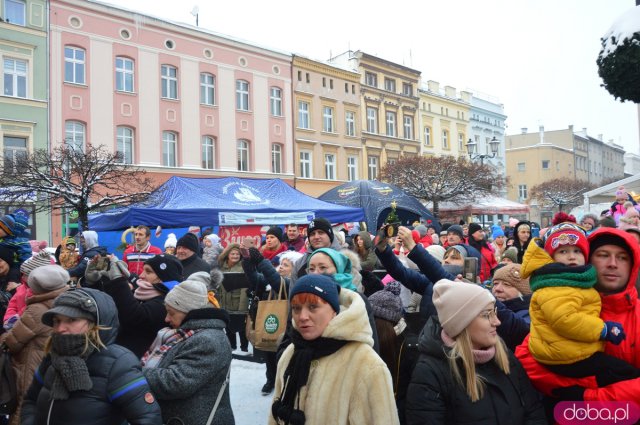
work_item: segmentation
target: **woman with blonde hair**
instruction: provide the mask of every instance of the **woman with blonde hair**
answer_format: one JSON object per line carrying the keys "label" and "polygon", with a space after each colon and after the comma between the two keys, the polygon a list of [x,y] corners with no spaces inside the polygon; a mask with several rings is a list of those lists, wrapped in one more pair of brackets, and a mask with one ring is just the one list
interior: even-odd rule
{"label": "woman with blonde hair", "polygon": [[46,355],[36,372],[23,404],[21,419],[21,425],[47,424],[52,425],[70,425],[90,423],[94,425],[119,425],[126,422],[137,425],[162,423],[160,409],[142,373],[138,358],[129,350],[114,343],[118,330],[118,319],[115,303],[110,296],[97,290],[83,288],[64,292],[54,300],[53,307],[42,316],[42,323],[52,328],[53,333],[45,348]]}
{"label": "woman with blonde hair", "polygon": [[478,285],[441,279],[434,287],[433,299],[438,315],[431,318],[424,329],[419,342],[420,356],[413,373],[407,393],[406,416],[408,424],[464,424],[472,423],[547,425],[543,408],[521,365],[497,334],[496,329],[501,323],[496,314],[495,299],[491,293]]}

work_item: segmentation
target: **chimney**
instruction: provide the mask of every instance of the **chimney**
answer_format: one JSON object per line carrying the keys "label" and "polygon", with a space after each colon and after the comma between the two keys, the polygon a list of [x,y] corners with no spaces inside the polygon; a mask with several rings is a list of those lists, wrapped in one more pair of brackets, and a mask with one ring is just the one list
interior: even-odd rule
{"label": "chimney", "polygon": [[450,98],[455,99],[456,97],[456,88],[451,86],[445,86],[445,95]]}
{"label": "chimney", "polygon": [[573,125],[570,125],[569,124],[568,129],[573,132]]}
{"label": "chimney", "polygon": [[584,127],[582,128],[582,132],[583,132],[585,137],[587,137],[587,129],[588,128]]}
{"label": "chimney", "polygon": [[472,93],[471,93],[467,91],[461,91],[460,94],[460,96],[463,102],[470,103],[471,103],[471,101]]}
{"label": "chimney", "polygon": [[598,134],[598,140],[603,141],[603,134]]}
{"label": "chimney", "polygon": [[524,127],[522,128],[521,129],[521,134],[527,134],[528,128]]}
{"label": "chimney", "polygon": [[429,80],[428,82],[427,80],[428,90],[436,94],[439,93],[439,84],[437,81]]}
{"label": "chimney", "polygon": [[539,128],[540,144],[544,144],[544,126],[542,125],[540,125]]}

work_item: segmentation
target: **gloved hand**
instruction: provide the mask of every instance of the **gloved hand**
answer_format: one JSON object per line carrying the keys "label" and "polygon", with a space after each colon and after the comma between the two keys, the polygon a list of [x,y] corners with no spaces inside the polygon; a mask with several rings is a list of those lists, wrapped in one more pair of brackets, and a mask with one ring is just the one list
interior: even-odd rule
{"label": "gloved hand", "polygon": [[101,261],[100,255],[97,255],[88,262],[85,272],[85,280],[89,287],[95,287],[99,283],[100,283],[103,277],[107,278],[109,272],[104,267]]}
{"label": "gloved hand", "polygon": [[620,323],[611,321],[604,321],[605,324],[601,334],[600,339],[608,341],[618,346],[626,337],[623,327]]}
{"label": "gloved hand", "polygon": [[249,255],[250,253],[249,259],[250,263],[256,266],[265,258],[263,256],[257,248],[253,247],[252,247],[250,248],[249,249]]}
{"label": "gloved hand", "polygon": [[139,275],[135,273],[130,273],[128,280],[128,281],[133,287],[135,289],[138,287],[137,282],[139,278]]}
{"label": "gloved hand", "polygon": [[130,274],[127,265],[124,261],[118,260],[114,257],[113,257],[109,268],[107,276],[110,281],[124,277],[128,279]]}
{"label": "gloved hand", "polygon": [[573,386],[557,388],[552,391],[552,395],[558,399],[564,401],[584,401],[584,396],[585,388],[580,386],[575,385]]}
{"label": "gloved hand", "polygon": [[386,248],[388,244],[388,242],[387,231],[386,226],[382,226],[378,231],[374,240],[374,244],[379,252],[383,252]]}

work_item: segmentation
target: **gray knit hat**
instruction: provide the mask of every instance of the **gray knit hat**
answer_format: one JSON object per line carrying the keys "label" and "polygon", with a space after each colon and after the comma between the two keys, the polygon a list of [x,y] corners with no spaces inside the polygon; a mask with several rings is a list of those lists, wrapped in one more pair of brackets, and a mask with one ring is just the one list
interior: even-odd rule
{"label": "gray knit hat", "polygon": [[28,277],[27,284],[34,294],[40,294],[60,289],[66,286],[70,279],[69,273],[65,269],[58,265],[50,264],[38,267],[31,272]]}
{"label": "gray knit hat", "polygon": [[386,285],[384,289],[376,292],[369,297],[368,299],[371,304],[372,312],[375,317],[387,320],[395,325],[402,317],[402,303],[399,296],[400,290],[400,283],[393,281]]}
{"label": "gray knit hat", "polygon": [[30,258],[23,262],[20,268],[20,272],[27,276],[35,269],[42,266],[46,266],[51,264],[51,255],[46,251],[41,251]]}
{"label": "gray knit hat", "polygon": [[518,263],[518,253],[517,248],[513,247],[508,247],[503,253],[500,258],[500,262],[501,262],[506,258],[510,259],[512,263]]}
{"label": "gray knit hat", "polygon": [[65,292],[58,296],[54,301],[53,308],[44,313],[41,320],[43,324],[53,327],[53,319],[55,315],[61,315],[73,318],[83,318],[97,324],[98,310],[95,299],[87,292],[83,289],[78,289]]}
{"label": "gray knit hat", "polygon": [[175,309],[184,313],[188,313],[192,310],[204,308],[210,306],[208,299],[208,293],[206,285],[201,281],[191,280],[187,280],[172,288],[165,298],[165,304]]}

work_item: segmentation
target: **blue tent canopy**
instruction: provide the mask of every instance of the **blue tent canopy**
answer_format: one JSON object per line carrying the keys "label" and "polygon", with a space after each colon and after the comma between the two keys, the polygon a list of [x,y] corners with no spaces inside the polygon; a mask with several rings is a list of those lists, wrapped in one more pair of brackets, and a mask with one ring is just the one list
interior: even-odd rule
{"label": "blue tent canopy", "polygon": [[433,215],[426,207],[413,197],[408,195],[398,187],[387,183],[365,180],[357,180],[336,187],[322,194],[318,199],[344,206],[359,207],[364,209],[366,218],[367,230],[372,232],[381,227],[391,210],[391,201],[397,202],[396,212],[403,224],[410,224],[421,218],[426,222],[431,222],[439,232],[439,226]]}
{"label": "blue tent canopy", "polygon": [[89,216],[89,227],[96,231],[117,230],[139,225],[160,226],[167,228],[187,227],[193,225],[270,225],[294,223],[308,223],[316,216],[325,218],[334,223],[360,221],[364,219],[364,213],[362,209],[328,203],[308,196],[298,191],[279,179],[250,179],[230,177],[226,178],[187,178],[174,176],[154,192],[146,202]]}

